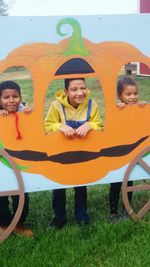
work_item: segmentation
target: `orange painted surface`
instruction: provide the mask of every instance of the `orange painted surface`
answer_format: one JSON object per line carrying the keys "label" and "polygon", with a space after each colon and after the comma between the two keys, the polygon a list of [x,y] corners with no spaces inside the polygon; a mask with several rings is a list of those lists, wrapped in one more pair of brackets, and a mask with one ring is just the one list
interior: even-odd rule
{"label": "orange painted surface", "polygon": [[[84,39],[85,45],[90,52],[90,56],[84,57],[79,56],[69,57],[64,56],[63,52],[68,42],[68,38],[57,45],[51,44],[36,44],[26,45],[16,49],[10,53],[6,59],[0,62],[0,73],[10,67],[17,66],[23,66],[29,70],[33,81],[34,93],[34,110],[32,114],[28,116],[18,112],[19,120],[19,126],[23,139],[21,140],[16,140],[16,135],[14,119],[13,115],[6,118],[0,116],[0,124],[3,130],[0,133],[0,139],[3,143],[5,148],[16,151],[23,150],[28,150],[46,152],[49,156],[58,154],[62,152],[73,151],[92,151],[96,152],[106,148],[122,145],[126,145],[134,143],[141,138],[150,135],[150,124],[149,120],[150,108],[148,104],[143,108],[136,106],[130,106],[121,111],[115,106],[116,90],[116,82],[118,74],[122,66],[129,62],[142,62],[150,67],[150,58],[146,57],[138,50],[134,47],[126,43],[118,42],[107,42],[96,44]],[[45,135],[44,130],[44,123],[43,114],[45,97],[49,83],[53,80],[68,77],[79,77],[79,75],[71,75],[55,76],[55,73],[60,66],[71,58],[80,57],[87,61],[95,70],[95,74],[86,74],[85,77],[98,77],[101,83],[104,94],[106,116],[104,132],[91,131],[85,139],[81,140],[77,138],[70,140],[64,137],[61,132]],[[150,145],[150,138],[148,138],[143,142],[129,154],[125,156],[115,157],[102,157],[92,160],[80,163],[68,164],[63,164],[47,161],[37,162],[21,160],[14,158],[15,162],[23,166],[28,166],[27,172],[44,175],[48,178],[63,184],[81,184],[93,182],[100,178],[105,176],[109,172],[117,169],[127,164],[144,148]]]}

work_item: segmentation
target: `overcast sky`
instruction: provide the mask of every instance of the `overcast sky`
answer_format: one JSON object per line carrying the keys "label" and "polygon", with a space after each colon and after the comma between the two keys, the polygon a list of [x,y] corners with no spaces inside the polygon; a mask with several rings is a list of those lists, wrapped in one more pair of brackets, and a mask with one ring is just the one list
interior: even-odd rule
{"label": "overcast sky", "polygon": [[13,4],[11,4],[9,14],[11,15],[18,16],[51,15],[77,15],[104,14],[116,14],[121,13],[119,14],[132,13],[137,13],[138,9],[138,4],[139,0],[81,0],[77,0],[73,1],[69,0],[8,0],[9,2],[13,1]]}

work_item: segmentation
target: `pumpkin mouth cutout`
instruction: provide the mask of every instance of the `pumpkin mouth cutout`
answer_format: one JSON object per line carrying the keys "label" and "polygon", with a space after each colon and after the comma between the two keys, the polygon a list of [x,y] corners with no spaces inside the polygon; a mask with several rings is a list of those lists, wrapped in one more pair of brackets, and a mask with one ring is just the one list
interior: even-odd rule
{"label": "pumpkin mouth cutout", "polygon": [[88,62],[83,59],[79,58],[75,58],[71,59],[67,61],[59,67],[55,74],[55,76],[61,75],[74,74],[82,74],[95,73],[95,72],[91,66],[90,66]]}
{"label": "pumpkin mouth cutout", "polygon": [[117,157],[124,156],[130,153],[149,137],[150,136],[146,136],[141,138],[134,143],[131,144],[121,145],[116,146],[102,149],[101,150],[97,152],[83,151],[71,151],[60,153],[59,153],[55,155],[48,156],[47,153],[43,152],[27,150],[18,151],[8,150],[10,149],[5,149],[9,155],[22,160],[31,161],[50,161],[62,164],[66,164],[83,163],[87,161],[94,160],[101,157]]}

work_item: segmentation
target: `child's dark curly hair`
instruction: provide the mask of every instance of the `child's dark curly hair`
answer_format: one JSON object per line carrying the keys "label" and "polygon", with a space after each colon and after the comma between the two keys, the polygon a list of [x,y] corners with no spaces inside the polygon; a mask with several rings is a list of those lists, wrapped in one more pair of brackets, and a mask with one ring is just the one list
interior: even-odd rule
{"label": "child's dark curly hair", "polygon": [[136,86],[137,88],[137,84],[132,78],[128,77],[123,77],[125,78],[120,79],[117,84],[117,93],[118,97],[120,97],[125,87],[129,85]]}
{"label": "child's dark curly hair", "polygon": [[70,82],[74,80],[83,80],[85,83],[85,79],[81,77],[77,78],[69,78],[64,80],[65,88],[66,89],[68,89]]}
{"label": "child's dark curly hair", "polygon": [[5,81],[1,83],[0,84],[0,98],[1,96],[3,91],[7,89],[15,89],[19,94],[21,97],[21,91],[20,86],[15,82],[10,80],[6,80],[8,81]]}

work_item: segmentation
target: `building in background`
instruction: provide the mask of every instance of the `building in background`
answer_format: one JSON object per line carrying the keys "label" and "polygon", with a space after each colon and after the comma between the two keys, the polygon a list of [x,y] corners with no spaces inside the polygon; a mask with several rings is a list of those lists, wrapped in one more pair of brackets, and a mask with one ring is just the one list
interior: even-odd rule
{"label": "building in background", "polygon": [[[145,64],[141,62],[127,62],[129,63],[125,64],[121,70],[120,75],[131,75],[135,76],[137,75],[146,76],[150,76],[150,68]],[[150,13],[150,0],[137,0],[137,13]]]}
{"label": "building in background", "polygon": [[[150,13],[150,0],[138,0],[138,12],[141,13]],[[146,76],[147,75],[149,76],[150,74],[150,70],[147,65],[143,64],[144,63],[139,63],[137,66],[137,74]]]}

